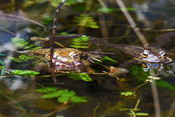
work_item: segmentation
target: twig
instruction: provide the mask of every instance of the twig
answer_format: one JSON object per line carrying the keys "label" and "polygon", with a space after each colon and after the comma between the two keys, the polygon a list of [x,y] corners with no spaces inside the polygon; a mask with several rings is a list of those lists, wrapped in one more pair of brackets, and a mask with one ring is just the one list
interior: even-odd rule
{"label": "twig", "polygon": [[96,117],[96,112],[100,105],[99,101],[93,112],[94,117]]}
{"label": "twig", "polygon": [[69,102],[65,102],[55,110],[50,113],[44,116],[47,117],[48,117],[58,112],[65,107],[68,103]]}
{"label": "twig", "polygon": [[58,83],[57,82],[55,75],[53,64],[52,60],[53,58],[54,46],[54,42],[56,31],[56,25],[58,18],[57,19],[58,15],[58,14],[61,8],[66,0],[62,0],[62,2],[57,6],[56,11],[53,22],[53,27],[51,40],[50,55],[50,67],[54,82],[54,83]]}

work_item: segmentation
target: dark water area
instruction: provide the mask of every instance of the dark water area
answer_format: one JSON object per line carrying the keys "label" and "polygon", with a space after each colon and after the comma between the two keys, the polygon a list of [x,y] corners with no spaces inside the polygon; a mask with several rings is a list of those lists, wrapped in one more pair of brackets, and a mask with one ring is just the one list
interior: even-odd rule
{"label": "dark water area", "polygon": [[[85,43],[85,48],[77,48],[82,52],[88,53],[93,52],[99,52],[99,48],[107,56],[116,61],[105,60],[99,64],[93,63],[88,70],[93,69],[98,74],[89,74],[93,81],[74,80],[66,73],[56,74],[58,84],[55,84],[47,66],[42,65],[48,60],[43,61],[43,57],[39,56],[32,58],[34,55],[28,55],[20,58],[20,55],[25,55],[21,51],[32,49],[36,47],[46,48],[50,48],[50,41],[32,41],[30,37],[40,37],[44,38],[52,36],[53,19],[55,14],[55,10],[58,3],[53,0],[48,1],[26,0],[28,1],[20,0],[0,0],[0,7],[0,117],[39,117],[43,116],[60,117],[135,117],[139,116],[143,117],[147,116],[152,117],[175,117],[175,64],[174,60],[175,52],[175,2],[172,0],[156,0],[152,1],[148,0],[141,1],[137,0],[132,1],[128,0],[122,0],[129,14],[135,23],[135,28],[130,24],[117,3],[116,0],[96,0],[92,1],[86,0],[75,0],[71,1],[67,0],[61,9],[58,15],[58,21],[56,25],[56,42],[61,44],[68,48],[72,48],[74,44],[72,36],[86,35],[90,41],[81,42],[80,47]],[[168,56],[172,61],[168,63],[161,61],[159,65],[163,67],[162,69],[144,70],[145,67],[140,59],[147,56],[139,52],[141,47],[146,50],[143,46],[144,44],[135,31],[137,28],[144,36],[149,45],[165,50],[166,54],[163,54],[167,61]],[[64,105],[64,103],[59,103],[57,98],[40,98],[44,94],[34,91],[43,87],[56,87],[60,90],[66,89],[75,92],[77,96],[86,96],[87,103],[74,103],[70,101]],[[41,74],[35,76],[15,75],[11,73],[14,70],[30,70],[37,71]],[[122,66],[130,72],[121,75],[113,76],[116,74],[108,75],[113,72],[109,70],[110,66],[117,68]],[[63,48],[55,43],[54,48]],[[134,61],[129,61],[139,59],[139,64]],[[136,47],[136,53],[131,46]],[[156,89],[152,87],[155,82]],[[80,57],[87,59],[89,56]],[[157,65],[156,61],[151,63]],[[148,76],[155,76],[152,79]],[[125,52],[124,47],[128,47]],[[158,102],[158,106],[154,105]],[[142,57],[137,57],[138,54]],[[154,53],[157,52],[155,48]],[[123,64],[127,62],[129,64]],[[154,71],[153,75],[151,71]],[[156,98],[155,94],[158,94]]]}

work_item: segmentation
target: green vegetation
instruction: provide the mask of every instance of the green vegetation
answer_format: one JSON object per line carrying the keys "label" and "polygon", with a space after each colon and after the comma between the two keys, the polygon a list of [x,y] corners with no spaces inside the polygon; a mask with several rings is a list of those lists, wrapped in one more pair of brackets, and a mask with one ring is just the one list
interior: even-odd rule
{"label": "green vegetation", "polygon": [[89,48],[90,43],[89,42],[89,38],[86,36],[84,35],[78,38],[74,38],[72,41],[72,45],[70,45],[70,47],[77,48]]}
{"label": "green vegetation", "polygon": [[86,14],[82,14],[79,16],[75,16],[74,18],[74,22],[78,24],[78,26],[82,26],[88,28],[95,28],[95,29],[99,28],[99,27],[95,21],[94,21],[93,17],[91,17]]}
{"label": "green vegetation", "polygon": [[15,75],[26,76],[31,76],[31,77],[35,76],[39,74],[39,72],[28,70],[12,70],[8,72],[7,73]]}
{"label": "green vegetation", "polygon": [[88,82],[93,80],[89,77],[89,75],[85,73],[70,73],[69,72],[68,77],[74,80],[80,80],[87,81]]}
{"label": "green vegetation", "polygon": [[15,62],[26,62],[33,59],[34,57],[33,56],[21,55],[17,58],[13,57],[10,57],[8,58]]}
{"label": "green vegetation", "polygon": [[140,66],[132,66],[129,70],[132,75],[139,81],[146,81],[147,77],[148,79],[149,73],[148,72],[144,72],[142,67]]}
{"label": "green vegetation", "polygon": [[74,91],[70,91],[66,89],[60,90],[59,90],[55,87],[45,87],[47,88],[43,87],[45,88],[37,89],[36,92],[42,93],[46,93],[41,97],[44,98],[57,98],[57,101],[60,103],[69,102],[78,103],[87,102],[86,97],[78,96],[77,96]]}
{"label": "green vegetation", "polygon": [[110,61],[115,63],[119,63],[117,61],[107,56],[102,57],[104,58],[99,58],[99,60],[104,61]]}
{"label": "green vegetation", "polygon": [[39,49],[42,47],[34,47],[34,45],[32,44],[28,44],[30,43],[24,40],[26,39],[14,37],[10,39],[12,40],[11,41],[16,47],[26,49]]}

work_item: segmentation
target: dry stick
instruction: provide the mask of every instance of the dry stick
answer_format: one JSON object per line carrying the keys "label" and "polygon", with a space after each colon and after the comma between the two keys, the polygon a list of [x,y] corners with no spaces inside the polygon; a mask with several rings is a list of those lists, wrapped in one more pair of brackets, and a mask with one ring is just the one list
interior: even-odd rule
{"label": "dry stick", "polygon": [[[139,28],[136,28],[136,24],[133,19],[128,12],[125,6],[121,0],[116,0],[116,1],[120,8],[123,13],[127,19],[129,23],[135,32],[136,34],[139,38],[142,43],[143,43],[144,47],[147,47],[148,45],[148,43],[144,36],[140,31]],[[161,113],[159,101],[157,89],[155,82],[153,82],[155,81],[151,82],[151,86],[153,94],[154,103],[155,109],[155,116],[157,117],[161,117],[160,113]],[[153,76],[156,74],[154,72],[151,68],[150,70],[150,75]]]}
{"label": "dry stick", "polygon": [[62,2],[57,6],[56,11],[53,22],[53,27],[51,39],[50,55],[50,67],[54,82],[54,83],[58,83],[57,82],[55,75],[53,64],[52,60],[53,58],[54,47],[54,43],[56,31],[56,25],[58,18],[57,19],[58,15],[58,14],[65,1],[66,0],[62,0]]}

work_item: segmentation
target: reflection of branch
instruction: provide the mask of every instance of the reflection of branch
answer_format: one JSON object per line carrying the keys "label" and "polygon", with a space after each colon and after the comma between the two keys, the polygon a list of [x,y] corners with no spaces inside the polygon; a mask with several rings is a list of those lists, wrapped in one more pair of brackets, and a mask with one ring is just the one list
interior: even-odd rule
{"label": "reflection of branch", "polygon": [[144,36],[140,31],[139,28],[136,28],[136,24],[131,16],[128,12],[125,6],[121,0],[116,0],[116,1],[120,8],[123,13],[127,19],[131,27],[132,27],[136,34],[139,38],[142,43],[143,43],[144,47],[147,47],[148,45],[148,43]]}
{"label": "reflection of branch", "polygon": [[46,27],[43,25],[35,21],[24,17],[18,16],[13,15],[9,14],[0,13],[0,15],[1,15],[9,17],[16,18],[28,21],[38,25],[42,27],[43,29],[43,33],[42,31],[41,35],[46,31]]}
{"label": "reflection of branch", "polygon": [[[150,82],[151,84],[152,94],[153,92],[153,98],[155,110],[155,117],[161,117],[161,114],[159,113],[161,113],[159,101],[157,88],[154,80],[152,81],[154,82]],[[155,76],[154,70],[152,69],[150,69],[150,72],[149,72],[151,76]]]}
{"label": "reflection of branch", "polygon": [[11,34],[15,36],[16,36],[16,34],[2,27],[0,27],[0,30],[2,30]]}

